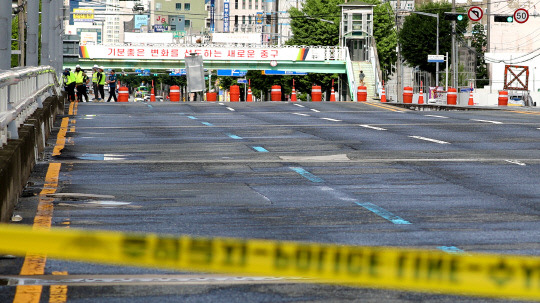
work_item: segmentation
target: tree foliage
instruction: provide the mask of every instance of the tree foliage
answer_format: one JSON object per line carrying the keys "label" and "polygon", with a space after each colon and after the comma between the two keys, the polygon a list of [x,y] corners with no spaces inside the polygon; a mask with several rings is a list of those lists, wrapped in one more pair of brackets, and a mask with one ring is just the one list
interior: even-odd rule
{"label": "tree foliage", "polygon": [[[437,23],[435,18],[417,14],[412,14],[406,17],[402,28],[399,33],[398,38],[401,45],[401,54],[410,66],[417,66],[422,70],[434,73],[436,68],[436,64],[427,62],[427,56],[436,54],[436,44],[437,38],[436,34],[437,28]],[[439,54],[443,54],[446,52],[451,52],[452,28],[450,20],[444,20],[444,12],[450,12],[452,8],[450,3],[446,2],[428,3],[417,8],[417,11],[439,14]],[[468,18],[464,18],[464,20],[456,22],[456,34],[462,36],[466,30],[468,22]]]}
{"label": "tree foliage", "polygon": [[[339,41],[340,8],[338,5],[344,2],[343,0],[306,0],[301,11],[293,7],[288,11],[291,19],[291,28],[294,36],[285,43],[289,45],[302,45],[325,46],[333,46],[338,45]],[[322,21],[321,19],[333,22],[333,24],[328,22]]]}
{"label": "tree foliage", "polygon": [[476,53],[476,86],[481,88],[489,84],[487,68],[484,55],[486,50],[487,44],[487,38],[482,24],[476,23],[473,27],[473,34],[471,42],[471,46],[475,49]]}
{"label": "tree foliage", "polygon": [[397,42],[397,35],[395,29],[395,25],[393,13],[389,2],[380,3],[379,0],[368,0],[366,1],[377,6],[374,7],[374,24],[373,33],[376,43],[380,67],[383,72],[383,79],[388,81],[388,75],[393,73],[392,67],[395,63],[397,59],[397,54],[396,50]]}

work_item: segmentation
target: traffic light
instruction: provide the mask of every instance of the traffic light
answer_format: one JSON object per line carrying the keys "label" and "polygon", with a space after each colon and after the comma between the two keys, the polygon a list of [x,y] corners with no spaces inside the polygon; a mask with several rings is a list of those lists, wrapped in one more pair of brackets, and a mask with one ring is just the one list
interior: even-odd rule
{"label": "traffic light", "polygon": [[465,13],[451,12],[444,12],[444,19],[447,20],[456,21],[460,21],[464,20],[466,16]]}
{"label": "traffic light", "polygon": [[494,22],[499,22],[512,23],[513,21],[513,16],[511,15],[495,15],[494,18]]}

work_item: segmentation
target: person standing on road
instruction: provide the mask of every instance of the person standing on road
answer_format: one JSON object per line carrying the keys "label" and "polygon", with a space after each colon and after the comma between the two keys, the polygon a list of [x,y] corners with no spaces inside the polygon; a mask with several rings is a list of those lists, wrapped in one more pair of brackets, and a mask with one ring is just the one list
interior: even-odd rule
{"label": "person standing on road", "polygon": [[99,67],[98,76],[98,87],[99,95],[97,96],[101,95],[101,98],[98,98],[98,101],[104,100],[105,98],[104,87],[106,83],[106,76],[104,72],[104,67],[102,66]]}
{"label": "person standing on road", "polygon": [[107,101],[108,102],[110,102],[112,96],[114,100],[114,102],[117,102],[116,91],[116,87],[117,77],[114,70],[111,70],[111,74],[110,74],[108,79],[107,82],[109,85],[109,97]]}
{"label": "person standing on road", "polygon": [[360,85],[364,86],[364,81],[365,75],[362,70],[361,70],[359,74],[359,77]]}
{"label": "person standing on road", "polygon": [[88,97],[86,93],[85,72],[81,69],[80,65],[76,65],[75,75],[75,79],[77,90],[77,97],[80,102],[82,102],[82,96],[84,95],[86,98],[86,102],[88,102]]}
{"label": "person standing on road", "polygon": [[76,83],[75,82],[75,76],[73,72],[68,68],[66,68],[63,74],[63,76],[65,80],[65,88],[68,95],[68,99],[71,103],[75,101],[75,87]]}
{"label": "person standing on road", "polygon": [[93,67],[92,80],[92,84],[94,95],[94,100],[99,100],[98,95],[98,65],[94,65]]}

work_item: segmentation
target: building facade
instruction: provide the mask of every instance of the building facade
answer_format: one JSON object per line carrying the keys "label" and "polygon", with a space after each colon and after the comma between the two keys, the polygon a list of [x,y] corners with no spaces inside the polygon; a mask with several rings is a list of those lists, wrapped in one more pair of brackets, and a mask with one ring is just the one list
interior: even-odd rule
{"label": "building facade", "polygon": [[150,18],[149,27],[155,31],[166,31],[179,32],[183,35],[202,35],[207,31],[206,26],[207,12],[205,2],[201,0],[154,0],[150,2]]}

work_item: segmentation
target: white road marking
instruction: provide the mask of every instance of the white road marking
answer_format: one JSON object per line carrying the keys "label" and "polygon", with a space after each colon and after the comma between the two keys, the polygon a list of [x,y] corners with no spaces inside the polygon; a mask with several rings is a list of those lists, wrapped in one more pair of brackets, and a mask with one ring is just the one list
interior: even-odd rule
{"label": "white road marking", "polygon": [[311,115],[300,113],[293,113],[293,114],[301,116],[309,116]]}
{"label": "white road marking", "polygon": [[473,121],[482,122],[496,124],[503,124],[502,122],[496,121],[487,120],[475,119],[470,119]]}
{"label": "white road marking", "polygon": [[335,122],[339,122],[343,120],[339,120],[330,118],[320,118],[322,119]]}
{"label": "white road marking", "polygon": [[411,138],[420,139],[418,140],[423,140],[435,143],[442,144],[450,144],[449,142],[438,140],[430,138],[423,137],[419,136],[408,136]]}
{"label": "white road marking", "polygon": [[317,112],[321,112],[320,111],[315,109],[311,109],[311,111]]}
{"label": "white road marking", "polygon": [[296,106],[301,107],[305,107],[305,106],[298,104],[293,104]]}
{"label": "white road marking", "polygon": [[522,162],[515,160],[505,160],[505,162],[522,166],[526,166],[526,164]]}
{"label": "white road marking", "polygon": [[234,109],[230,107],[226,107],[227,109],[231,111],[236,111]]}
{"label": "white road marking", "polygon": [[382,128],[369,125],[358,125],[365,128],[367,128],[381,131],[386,131],[387,129]]}
{"label": "white road marking", "polygon": [[449,118],[445,116],[433,115],[424,115],[425,117],[429,117],[444,118]]}
{"label": "white road marking", "polygon": [[221,103],[217,103],[220,105],[224,105],[226,104],[219,102]]}

